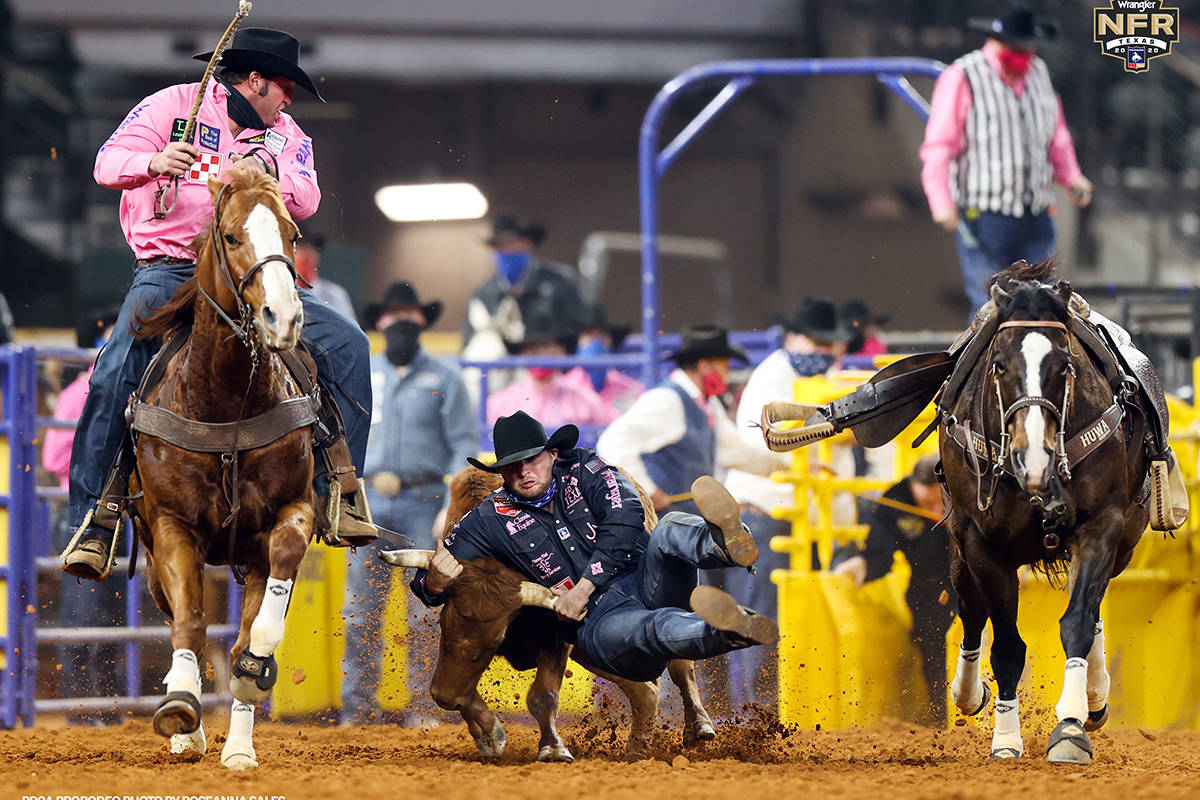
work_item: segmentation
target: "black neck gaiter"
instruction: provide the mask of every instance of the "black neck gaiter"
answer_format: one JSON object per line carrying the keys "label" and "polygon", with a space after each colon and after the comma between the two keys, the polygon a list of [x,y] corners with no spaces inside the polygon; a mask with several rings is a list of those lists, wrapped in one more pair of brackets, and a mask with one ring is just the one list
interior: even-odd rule
{"label": "black neck gaiter", "polygon": [[228,95],[227,108],[230,118],[238,125],[245,129],[264,130],[270,127],[263,122],[260,116],[243,94],[225,81],[221,79],[220,83]]}

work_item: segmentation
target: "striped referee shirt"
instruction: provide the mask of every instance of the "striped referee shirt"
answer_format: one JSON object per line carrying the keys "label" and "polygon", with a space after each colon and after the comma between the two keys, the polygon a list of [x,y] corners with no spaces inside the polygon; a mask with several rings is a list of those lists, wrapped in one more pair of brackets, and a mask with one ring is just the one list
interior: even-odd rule
{"label": "striped referee shirt", "polygon": [[1040,213],[1053,202],[1050,148],[1059,114],[1058,102],[1044,61],[1034,56],[1024,77],[1024,91],[1019,97],[990,65],[983,50],[979,49],[966,54],[954,63],[967,78],[972,97],[971,109],[967,114],[963,149],[951,165],[950,181],[958,207],[1019,217],[1027,213]]}

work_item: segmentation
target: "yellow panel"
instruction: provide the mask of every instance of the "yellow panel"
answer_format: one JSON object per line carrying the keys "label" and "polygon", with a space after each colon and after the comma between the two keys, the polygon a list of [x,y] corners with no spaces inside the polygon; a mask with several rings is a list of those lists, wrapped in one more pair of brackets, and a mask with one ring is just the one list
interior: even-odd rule
{"label": "yellow panel", "polygon": [[[526,712],[525,697],[534,675],[534,670],[516,671],[504,658],[496,658],[481,677],[478,687],[480,694],[492,709],[499,712]],[[582,712],[592,709],[592,688],[595,680],[588,671],[573,661],[568,661],[569,677],[565,678],[560,692],[559,707],[561,712]]]}

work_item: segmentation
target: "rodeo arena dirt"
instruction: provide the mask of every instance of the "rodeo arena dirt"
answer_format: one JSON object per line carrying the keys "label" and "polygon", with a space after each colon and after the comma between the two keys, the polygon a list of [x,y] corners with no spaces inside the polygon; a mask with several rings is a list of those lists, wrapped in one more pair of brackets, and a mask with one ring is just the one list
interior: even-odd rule
{"label": "rodeo arena dirt", "polygon": [[187,35],[148,18],[129,0],[97,12],[78,0],[15,0],[0,29],[16,45],[6,57],[0,293],[0,800],[327,800],[332,797],[747,798],[815,793],[828,798],[1200,797],[1200,138],[1200,20],[1159,0],[1097,9],[1071,2],[930,4],[544,0],[496,17],[494,0],[466,0],[432,12],[347,1],[339,11],[292,8],[197,10]]}

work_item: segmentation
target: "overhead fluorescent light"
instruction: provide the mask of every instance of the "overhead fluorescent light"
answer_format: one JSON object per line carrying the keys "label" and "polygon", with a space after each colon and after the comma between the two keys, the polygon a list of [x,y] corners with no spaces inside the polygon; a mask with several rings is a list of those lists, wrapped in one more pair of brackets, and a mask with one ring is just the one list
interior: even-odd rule
{"label": "overhead fluorescent light", "polygon": [[379,189],[374,196],[375,202],[380,211],[392,221],[405,222],[478,219],[488,212],[488,201],[475,185],[468,183],[437,183],[430,184],[390,185]]}

